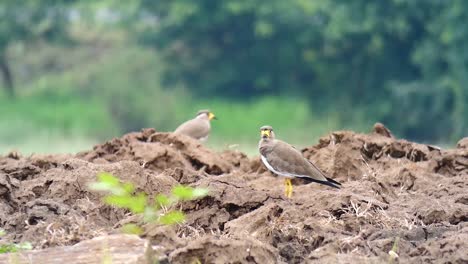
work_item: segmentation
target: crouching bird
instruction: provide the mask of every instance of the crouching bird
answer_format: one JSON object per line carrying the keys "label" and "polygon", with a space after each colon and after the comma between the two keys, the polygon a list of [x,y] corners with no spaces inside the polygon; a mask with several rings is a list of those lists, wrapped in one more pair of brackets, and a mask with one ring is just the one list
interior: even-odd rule
{"label": "crouching bird", "polygon": [[326,177],[324,173],[310,161],[303,157],[302,153],[286,142],[276,139],[272,126],[262,126],[260,129],[261,138],[259,142],[259,150],[263,164],[273,173],[286,178],[285,181],[285,194],[289,199],[292,195],[293,187],[292,188],[291,178],[301,178],[311,182],[315,182],[336,188],[340,188],[340,183],[330,178]]}
{"label": "crouching bird", "polygon": [[202,142],[207,140],[211,130],[210,120],[217,119],[213,113],[208,110],[201,110],[197,113],[196,117],[181,124],[174,132],[174,134],[182,134],[193,138],[202,141]]}

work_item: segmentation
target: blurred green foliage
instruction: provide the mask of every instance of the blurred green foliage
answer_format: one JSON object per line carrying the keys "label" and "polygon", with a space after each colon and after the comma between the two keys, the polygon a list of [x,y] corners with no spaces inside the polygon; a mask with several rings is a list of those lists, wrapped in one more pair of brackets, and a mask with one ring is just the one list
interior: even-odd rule
{"label": "blurred green foliage", "polygon": [[46,0],[42,1],[28,0],[19,1],[13,0],[2,0],[0,3],[0,17],[3,17],[0,21],[0,72],[3,78],[4,86],[8,96],[12,97],[15,95],[14,84],[14,75],[11,70],[11,67],[7,52],[11,44],[18,43],[23,43],[27,44],[35,40],[45,40],[51,42],[70,43],[67,32],[68,12],[70,4],[75,0]]}
{"label": "blurred green foliage", "polygon": [[[258,126],[272,124],[282,138],[297,144],[309,144],[321,135],[335,129],[352,129],[366,132],[375,121],[383,122],[399,137],[435,143],[450,143],[467,134],[468,96],[467,78],[468,66],[468,31],[465,26],[467,20],[468,2],[460,0],[319,1],[293,0],[289,1],[231,0],[222,1],[152,0],[120,1],[111,0],[89,1],[8,1],[0,2],[0,12],[9,18],[0,21],[0,66],[5,96],[0,95],[0,151],[16,146],[23,147],[30,137],[38,138],[33,142],[49,142],[41,138],[68,137],[87,142],[100,140],[145,127],[154,127],[160,131],[171,131],[180,123],[192,117],[200,108],[211,108],[221,119],[213,124],[213,134],[208,144],[219,149],[234,144],[256,145]],[[8,73],[15,82],[14,93],[8,82]]]}
{"label": "blurred green foliage", "polygon": [[7,253],[11,253],[18,252],[24,250],[31,250],[32,248],[32,244],[28,242],[22,242],[22,243],[15,244],[17,243],[0,244],[0,254]]}
{"label": "blurred green foliage", "polygon": [[[10,243],[0,242],[0,254],[7,253],[12,253],[17,252],[23,250],[30,250],[32,249],[32,245],[30,242],[14,243]],[[6,232],[2,229],[0,227],[0,238],[6,234]]]}
{"label": "blurred green foliage", "polygon": [[[145,192],[137,192],[133,184],[122,182],[114,176],[108,173],[99,173],[97,181],[90,184],[89,187],[91,190],[108,192],[109,194],[103,197],[103,201],[107,204],[120,208],[127,209],[132,213],[142,215],[144,223],[149,223],[156,222],[165,225],[170,225],[185,222],[185,217],[184,213],[178,210],[170,210],[171,206],[175,205],[180,201],[188,201],[204,197],[208,194],[208,190],[203,188],[195,188],[180,185],[173,188],[170,196],[162,194],[158,194],[151,200]],[[128,233],[139,234],[143,231],[139,225],[133,224],[123,226],[123,231]]]}

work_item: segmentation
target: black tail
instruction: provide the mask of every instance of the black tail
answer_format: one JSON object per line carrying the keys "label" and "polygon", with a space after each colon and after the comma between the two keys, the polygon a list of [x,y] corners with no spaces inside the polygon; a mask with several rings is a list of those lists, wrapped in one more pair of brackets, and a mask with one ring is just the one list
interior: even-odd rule
{"label": "black tail", "polygon": [[327,181],[321,181],[317,180],[307,177],[302,177],[300,178],[305,179],[311,182],[314,182],[325,185],[335,188],[340,189],[341,183],[338,182],[330,178],[327,178],[326,176]]}
{"label": "black tail", "polygon": [[326,178],[328,182],[330,182],[339,186],[341,186],[341,183],[338,182],[330,178],[326,177],[324,178]]}
{"label": "black tail", "polygon": [[340,189],[341,183],[338,182],[332,179],[325,176],[325,175],[315,164],[308,160],[315,170],[319,172],[321,175],[327,179],[327,181],[321,181],[317,180],[307,177],[301,177],[307,179],[313,182],[316,182],[322,184],[339,189]]}

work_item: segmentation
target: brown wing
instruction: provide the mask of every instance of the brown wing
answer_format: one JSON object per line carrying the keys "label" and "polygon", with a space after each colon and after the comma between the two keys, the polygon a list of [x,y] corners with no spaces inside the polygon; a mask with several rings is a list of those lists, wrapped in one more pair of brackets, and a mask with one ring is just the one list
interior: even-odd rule
{"label": "brown wing", "polygon": [[305,158],[303,157],[302,153],[287,143],[279,140],[275,140],[272,151],[268,153],[265,157],[271,166],[280,173],[291,174],[297,177],[302,177],[311,178],[320,181],[327,181],[327,179],[323,173],[314,165]]}
{"label": "brown wing", "polygon": [[197,139],[205,138],[209,135],[210,129],[209,121],[207,121],[196,119],[192,119],[180,125],[174,132],[174,133],[179,134],[183,134],[191,137]]}

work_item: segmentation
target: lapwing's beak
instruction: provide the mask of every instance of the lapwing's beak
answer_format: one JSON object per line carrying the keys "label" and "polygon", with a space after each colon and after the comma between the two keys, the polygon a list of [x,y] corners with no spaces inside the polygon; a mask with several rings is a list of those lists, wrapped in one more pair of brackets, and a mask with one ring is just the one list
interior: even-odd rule
{"label": "lapwing's beak", "polygon": [[209,119],[210,120],[214,120],[212,119],[217,120],[219,119],[214,115],[214,114],[210,112],[208,115]]}
{"label": "lapwing's beak", "polygon": [[269,138],[270,136],[270,131],[268,130],[262,130],[261,133],[261,137],[264,138]]}

